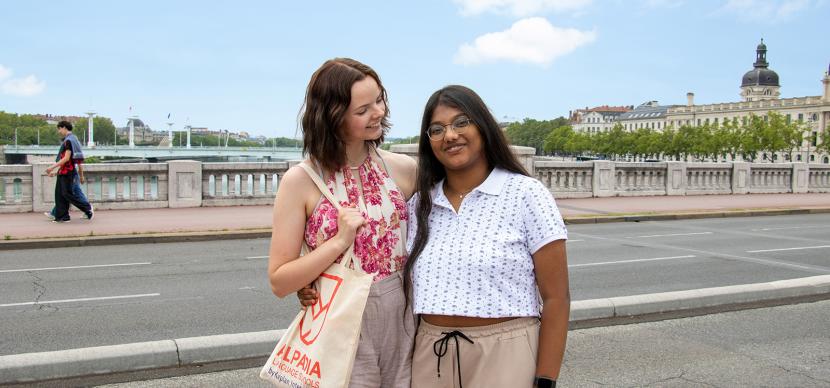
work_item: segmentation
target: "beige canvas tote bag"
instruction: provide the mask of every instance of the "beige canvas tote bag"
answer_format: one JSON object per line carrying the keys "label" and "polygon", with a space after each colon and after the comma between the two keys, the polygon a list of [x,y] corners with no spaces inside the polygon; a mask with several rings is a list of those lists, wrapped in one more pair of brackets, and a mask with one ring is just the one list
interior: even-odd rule
{"label": "beige canvas tote bag", "polygon": [[[348,386],[358,344],[363,313],[374,275],[365,273],[362,269],[359,258],[355,257],[353,244],[348,249],[340,263],[334,263],[313,282],[319,294],[318,302],[299,313],[285,332],[260,373],[260,378],[282,387],[340,388]],[[340,211],[341,206],[316,173],[306,163],[300,163],[301,167],[305,170],[328,200]]]}

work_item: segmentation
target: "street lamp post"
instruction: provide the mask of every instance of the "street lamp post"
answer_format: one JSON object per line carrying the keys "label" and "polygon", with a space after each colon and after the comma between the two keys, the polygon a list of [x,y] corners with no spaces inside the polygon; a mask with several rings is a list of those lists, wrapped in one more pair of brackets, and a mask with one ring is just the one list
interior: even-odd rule
{"label": "street lamp post", "polygon": [[94,147],[94,141],[93,137],[94,137],[93,129],[94,125],[93,118],[96,112],[95,112],[91,110],[87,112],[84,113],[89,116],[88,121],[88,133],[89,133],[87,141],[87,147],[91,148]]}
{"label": "street lamp post", "polygon": [[173,136],[172,125],[175,124],[171,121],[169,121],[168,123],[167,121],[168,129],[168,133],[169,143],[168,147],[171,148],[173,147]]}
{"label": "street lamp post", "polygon": [[134,115],[129,118],[129,130],[130,128],[129,137],[129,145],[130,149],[135,147],[134,138],[134,130],[135,122],[138,118],[138,116]]}

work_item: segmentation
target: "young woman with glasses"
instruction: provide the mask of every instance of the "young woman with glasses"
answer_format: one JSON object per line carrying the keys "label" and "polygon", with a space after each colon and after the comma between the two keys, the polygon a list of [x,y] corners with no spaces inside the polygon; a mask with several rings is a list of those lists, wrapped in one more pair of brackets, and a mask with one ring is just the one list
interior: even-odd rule
{"label": "young woman with glasses", "polygon": [[469,88],[453,85],[438,90],[428,99],[422,120],[416,192],[409,204],[410,226],[408,246],[410,254],[405,269],[405,288],[410,289],[414,311],[420,318],[413,358],[413,387],[488,386],[554,386],[559,373],[565,348],[570,303],[565,242],[568,234],[553,197],[540,181],[530,177],[513,155],[499,126],[480,97]]}
{"label": "young woman with glasses", "polygon": [[[302,162],[317,172],[343,208],[340,212],[323,196],[308,174],[299,165],[288,169],[281,182],[274,202],[272,235],[269,253],[268,274],[273,293],[281,298],[310,284],[354,243],[354,251],[366,273],[376,273],[364,313],[359,342],[350,383],[350,387],[410,387],[412,349],[414,334],[414,320],[406,303],[401,274],[407,257],[405,247],[408,219],[406,202],[413,194],[416,164],[411,158],[378,149],[389,127],[386,89],[375,71],[362,63],[348,58],[337,58],[325,62],[312,76],[307,88],[301,122],[306,160]],[[301,247],[305,242],[310,252],[300,257]]]}

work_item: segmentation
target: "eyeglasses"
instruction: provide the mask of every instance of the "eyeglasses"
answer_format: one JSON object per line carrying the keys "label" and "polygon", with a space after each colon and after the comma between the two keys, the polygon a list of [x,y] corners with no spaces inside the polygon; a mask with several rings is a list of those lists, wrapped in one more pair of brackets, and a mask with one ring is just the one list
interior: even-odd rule
{"label": "eyeglasses", "polygon": [[426,131],[427,135],[431,140],[436,141],[442,140],[445,136],[447,126],[451,127],[457,134],[463,134],[472,122],[468,117],[464,116],[458,116],[452,123],[444,125],[440,124],[433,124],[428,127]]}

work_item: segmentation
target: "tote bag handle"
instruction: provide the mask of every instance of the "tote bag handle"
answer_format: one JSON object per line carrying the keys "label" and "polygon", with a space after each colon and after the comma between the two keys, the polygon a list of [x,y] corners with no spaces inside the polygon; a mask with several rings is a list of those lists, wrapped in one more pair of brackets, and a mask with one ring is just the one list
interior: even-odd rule
{"label": "tote bag handle", "polygon": [[[342,207],[339,202],[323,182],[319,174],[304,162],[298,164],[307,174],[312,180],[318,188],[319,190],[338,211],[341,211]],[[354,241],[347,250],[344,256],[345,260],[341,260],[341,264],[348,269],[348,265],[351,263],[354,269],[364,273],[366,273],[363,269],[360,260],[354,252]],[[308,252],[308,250],[304,240],[304,247]]]}

